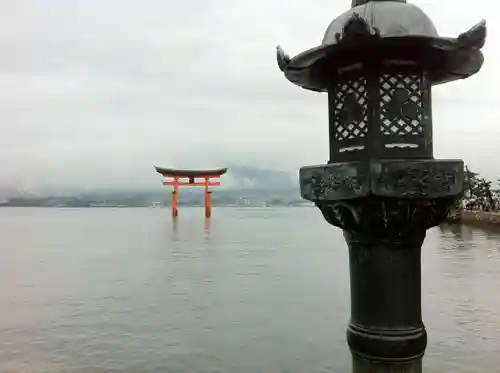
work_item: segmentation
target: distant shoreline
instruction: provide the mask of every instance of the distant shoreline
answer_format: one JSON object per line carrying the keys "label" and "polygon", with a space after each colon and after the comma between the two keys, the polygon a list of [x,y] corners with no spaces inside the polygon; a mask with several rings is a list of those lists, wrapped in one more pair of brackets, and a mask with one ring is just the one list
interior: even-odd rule
{"label": "distant shoreline", "polygon": [[459,213],[449,217],[445,222],[449,224],[467,225],[479,227],[500,228],[500,212],[495,212],[463,210]]}
{"label": "distant shoreline", "polygon": [[[152,207],[150,206],[97,206],[37,206],[35,205],[29,206],[1,205],[0,204],[0,208],[32,208],[55,209],[75,208],[82,209],[107,209],[130,208],[155,209],[170,209],[171,206]],[[305,204],[283,205],[257,206],[258,205],[251,206],[253,205],[248,206],[242,205],[243,206],[231,205],[213,205],[214,208],[280,208],[285,208],[308,207],[316,207],[312,204],[303,203]],[[203,208],[203,205],[180,205],[180,207],[185,208]]]}

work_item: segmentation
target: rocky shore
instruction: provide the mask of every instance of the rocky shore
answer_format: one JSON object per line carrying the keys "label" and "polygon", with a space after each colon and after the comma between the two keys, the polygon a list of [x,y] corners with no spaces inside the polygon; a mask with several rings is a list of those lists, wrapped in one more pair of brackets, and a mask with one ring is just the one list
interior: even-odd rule
{"label": "rocky shore", "polygon": [[500,212],[489,212],[477,210],[475,211],[465,210],[455,213],[450,214],[445,222],[459,224],[472,225],[480,227],[489,227],[498,226],[500,229]]}

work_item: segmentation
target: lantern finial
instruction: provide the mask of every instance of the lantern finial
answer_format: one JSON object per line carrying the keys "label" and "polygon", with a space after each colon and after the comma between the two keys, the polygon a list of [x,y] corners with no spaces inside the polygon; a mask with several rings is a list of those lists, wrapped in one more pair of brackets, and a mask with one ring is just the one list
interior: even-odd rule
{"label": "lantern finial", "polygon": [[352,0],[351,7],[352,8],[356,7],[357,6],[363,5],[371,1],[390,1],[406,3],[406,0]]}

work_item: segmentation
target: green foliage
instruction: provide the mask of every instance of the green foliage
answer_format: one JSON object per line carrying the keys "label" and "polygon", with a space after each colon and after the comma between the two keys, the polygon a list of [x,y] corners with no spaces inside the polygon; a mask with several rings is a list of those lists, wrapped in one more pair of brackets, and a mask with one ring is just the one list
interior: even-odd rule
{"label": "green foliage", "polygon": [[493,182],[480,177],[478,173],[472,171],[465,165],[464,174],[464,195],[463,199],[467,203],[474,203],[482,206],[488,210],[497,210],[500,206],[500,179],[497,179],[496,186],[492,186]]}

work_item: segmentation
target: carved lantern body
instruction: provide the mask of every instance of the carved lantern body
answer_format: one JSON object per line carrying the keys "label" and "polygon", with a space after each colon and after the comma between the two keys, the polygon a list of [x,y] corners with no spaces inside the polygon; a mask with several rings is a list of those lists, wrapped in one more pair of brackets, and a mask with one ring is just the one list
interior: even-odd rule
{"label": "carved lantern body", "polygon": [[336,79],[328,91],[330,127],[330,163],[373,158],[432,158],[432,125],[430,111],[430,99],[431,85],[426,73],[411,60],[401,60],[385,59],[380,61],[367,61],[339,67]]}
{"label": "carved lantern body", "polygon": [[327,29],[322,45],[302,53],[291,59],[278,47],[277,57],[280,68],[290,82],[309,90],[328,93],[330,158],[328,164],[302,167],[300,171],[300,184],[302,197],[314,202],[329,223],[343,229],[349,249],[351,281],[351,317],[346,338],[353,353],[354,372],[420,372],[420,359],[426,347],[426,333],[421,317],[420,249],[427,229],[441,223],[463,190],[463,162],[459,160],[434,160],[433,155],[431,94],[432,86],[471,76],[480,70],[484,59],[481,50],[485,42],[486,30],[485,22],[481,22],[457,38],[443,38],[439,36],[431,20],[418,8],[403,0],[383,1],[354,0],[351,9],[334,20]]}

